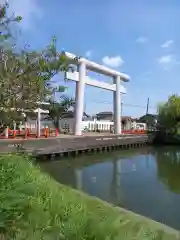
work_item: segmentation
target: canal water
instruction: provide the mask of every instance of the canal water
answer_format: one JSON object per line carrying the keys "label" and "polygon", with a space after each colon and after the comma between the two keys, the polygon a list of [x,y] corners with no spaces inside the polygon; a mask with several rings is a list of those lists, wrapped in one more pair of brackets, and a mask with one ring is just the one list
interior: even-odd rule
{"label": "canal water", "polygon": [[104,153],[79,157],[70,159],[66,158],[59,161],[52,161],[41,163],[41,167],[59,182],[86,192],[90,195],[95,196],[112,203],[153,219],[180,230],[180,148],[170,147],[169,148],[161,147],[157,148],[145,148],[129,151],[124,150],[120,152],[113,152],[106,154]]}

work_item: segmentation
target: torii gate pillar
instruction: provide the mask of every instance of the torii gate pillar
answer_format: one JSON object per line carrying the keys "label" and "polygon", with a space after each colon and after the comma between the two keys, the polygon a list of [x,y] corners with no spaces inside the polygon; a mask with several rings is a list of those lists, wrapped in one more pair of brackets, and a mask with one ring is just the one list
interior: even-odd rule
{"label": "torii gate pillar", "polygon": [[114,76],[114,84],[116,84],[116,91],[113,92],[113,98],[114,114],[113,113],[114,120],[114,126],[115,134],[121,134],[121,101],[120,84],[120,76],[116,76],[115,78]]}
{"label": "torii gate pillar", "polygon": [[76,82],[76,95],[75,100],[76,98],[75,109],[75,120],[74,131],[74,135],[79,136],[81,135],[82,129],[82,122],[84,107],[84,96],[85,84],[86,70],[86,66],[84,62],[80,62],[78,67],[79,69],[79,80],[80,81]]}

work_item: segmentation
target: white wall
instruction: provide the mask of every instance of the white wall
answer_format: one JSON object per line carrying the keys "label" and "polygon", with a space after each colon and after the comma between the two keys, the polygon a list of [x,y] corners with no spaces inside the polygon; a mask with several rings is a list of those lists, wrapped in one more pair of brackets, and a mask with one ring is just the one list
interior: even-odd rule
{"label": "white wall", "polygon": [[[97,130],[97,129],[103,131],[110,131],[111,127],[115,124],[114,123],[108,120],[101,120],[103,121],[93,120],[89,121],[84,120],[81,124],[81,129],[82,131],[87,129],[88,130],[90,131]],[[69,125],[69,131],[71,132],[73,131],[74,123],[74,119],[72,118],[68,118],[70,119],[61,119],[59,122],[60,130],[65,129],[65,125],[68,128]],[[146,130],[146,124],[144,123],[140,123],[132,122],[131,126],[130,127],[135,130],[136,129],[142,130]],[[127,130],[131,130],[129,129],[124,129]]]}
{"label": "white wall", "polygon": [[132,122],[132,128],[135,129],[139,130],[137,129],[142,130],[146,130],[147,128],[147,124],[146,123],[142,123]]}
{"label": "white wall", "polygon": [[[87,129],[88,130],[92,131],[97,129],[103,131],[110,131],[111,127],[112,125],[113,127],[113,122],[107,121],[99,121],[95,120],[89,121],[84,120],[86,121],[82,121],[81,125],[81,129],[82,131]],[[60,130],[66,128],[64,127],[69,125],[69,131],[73,131],[74,121],[74,119],[70,118],[72,119],[61,119],[59,122]]]}
{"label": "white wall", "polygon": [[[55,128],[55,127],[52,121],[50,120],[45,120],[43,121],[42,119],[41,124],[41,129],[45,128],[47,126],[51,128]],[[26,127],[32,130],[35,130],[37,126],[36,127],[37,123],[35,119],[34,122],[32,119],[31,121],[26,123]],[[25,129],[25,125],[23,123],[21,126],[21,129]]]}

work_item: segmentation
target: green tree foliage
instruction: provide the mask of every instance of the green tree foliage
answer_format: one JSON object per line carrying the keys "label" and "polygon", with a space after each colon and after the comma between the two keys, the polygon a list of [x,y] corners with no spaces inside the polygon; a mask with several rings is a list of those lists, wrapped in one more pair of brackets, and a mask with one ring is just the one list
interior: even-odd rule
{"label": "green tree foliage", "polygon": [[137,121],[137,122],[142,123],[146,123],[148,127],[150,127],[151,128],[156,126],[156,124],[157,116],[153,114],[148,114],[141,116]]}
{"label": "green tree foliage", "polygon": [[[66,89],[66,87],[62,86],[57,86],[59,87],[52,88],[52,92],[51,97],[49,100],[50,105],[46,105],[46,109],[50,110],[49,111],[49,115],[53,120],[55,127],[59,129],[59,120],[64,117],[65,114],[69,111],[70,107],[74,107],[74,103],[75,103],[74,99],[69,97],[66,95],[64,93]],[[56,99],[55,96],[56,93],[60,94],[60,97]]]}
{"label": "green tree foliage", "polygon": [[168,187],[170,191],[176,193],[180,193],[180,159],[178,154],[172,149],[168,149],[167,153],[164,149],[159,149],[156,156],[157,169],[158,179],[159,179]]}
{"label": "green tree foliage", "polygon": [[158,117],[159,125],[166,128],[169,131],[175,133],[177,133],[178,127],[179,129],[180,121],[180,96],[176,95],[173,95],[169,97],[167,102],[160,104],[159,103],[158,110]]}
{"label": "green tree foliage", "polygon": [[22,19],[22,17],[21,16],[17,16],[11,15],[13,16],[8,16],[7,11],[8,7],[9,7],[8,3],[4,3],[6,4],[0,4],[0,44],[1,42],[4,46],[4,41],[7,40],[8,40],[12,37],[13,37],[10,30],[10,26],[12,23],[16,23],[21,21]]}
{"label": "green tree foliage", "polygon": [[[53,38],[51,42],[43,51],[37,52],[24,47],[21,51],[16,48],[15,41],[10,31],[12,22],[18,22],[21,20],[21,16],[13,17],[15,16],[9,17],[7,11],[8,5],[6,4],[0,7],[0,27],[1,31],[0,58],[0,116],[1,125],[9,124],[13,121],[24,117],[20,114],[20,110],[24,109],[33,111],[33,109],[37,108],[38,102],[42,101],[47,98],[50,98],[53,93],[51,87],[49,87],[49,82],[53,76],[57,74],[60,71],[67,71],[69,67],[69,63],[67,59],[64,54],[58,54],[56,46],[56,38]],[[11,46],[7,45],[7,41],[9,41]]]}

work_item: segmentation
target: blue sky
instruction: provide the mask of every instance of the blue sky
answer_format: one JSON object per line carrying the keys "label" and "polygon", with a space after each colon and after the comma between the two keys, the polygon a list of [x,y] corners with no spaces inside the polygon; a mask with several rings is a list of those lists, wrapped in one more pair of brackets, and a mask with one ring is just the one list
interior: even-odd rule
{"label": "blue sky", "polygon": [[[21,42],[24,44],[30,44],[32,48],[39,49],[45,47],[49,42],[54,34],[58,40],[58,51],[64,50],[80,55],[87,56],[92,60],[99,63],[107,65],[115,69],[128,74],[131,78],[131,82],[123,84],[127,89],[127,94],[123,96],[123,115],[135,116],[139,116],[145,113],[146,108],[137,106],[146,106],[147,98],[150,97],[150,112],[155,113],[157,104],[167,99],[170,94],[179,93],[180,85],[180,33],[179,29],[180,19],[180,0],[174,0],[96,0],[87,1],[79,0],[75,1],[65,0],[9,0],[11,10],[23,17],[20,32]],[[113,109],[112,93],[87,86],[85,93],[86,111],[91,114],[101,111],[108,111]],[[68,95],[74,95],[74,84],[69,82]],[[96,75],[97,79],[108,81],[106,77]],[[60,75],[55,78],[62,84],[62,76]]]}

